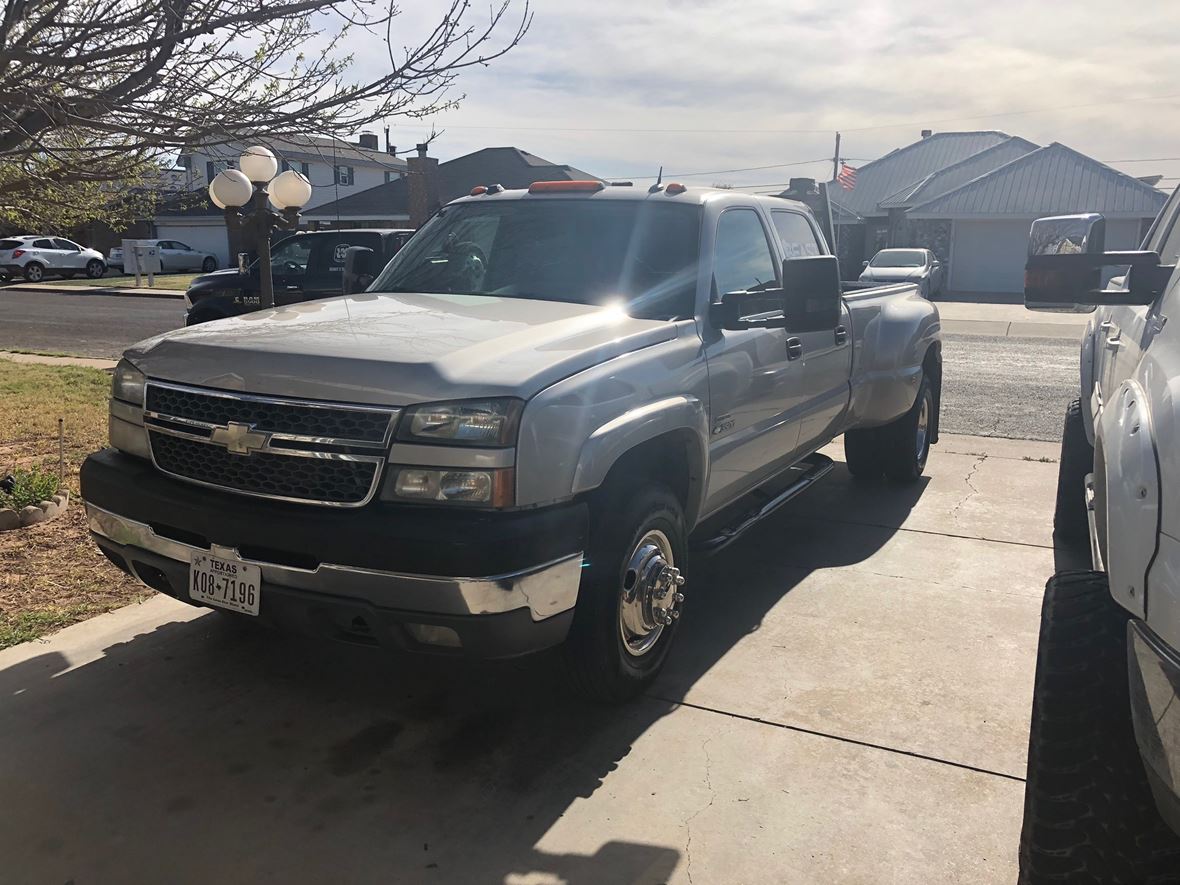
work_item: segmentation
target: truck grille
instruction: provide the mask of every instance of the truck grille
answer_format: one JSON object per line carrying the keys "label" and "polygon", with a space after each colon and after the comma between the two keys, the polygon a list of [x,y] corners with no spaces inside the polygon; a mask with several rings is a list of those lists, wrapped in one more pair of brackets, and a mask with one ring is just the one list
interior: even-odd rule
{"label": "truck grille", "polygon": [[145,417],[154,462],[159,470],[179,478],[241,494],[336,507],[357,507],[369,502],[375,493],[398,412],[394,409],[255,396],[151,382],[147,383]]}

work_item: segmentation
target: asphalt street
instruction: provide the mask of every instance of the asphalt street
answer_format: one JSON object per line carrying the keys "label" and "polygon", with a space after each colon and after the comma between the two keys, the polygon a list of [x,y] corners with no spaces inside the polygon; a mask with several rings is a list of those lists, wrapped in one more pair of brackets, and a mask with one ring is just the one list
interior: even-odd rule
{"label": "asphalt street", "polygon": [[[1062,416],[1067,402],[1076,395],[1078,342],[1065,338],[1000,337],[947,333],[944,339],[944,387],[942,429],[949,433],[1053,441],[1059,440]],[[0,289],[0,349],[55,353],[115,359],[130,344],[183,324],[183,302],[176,299],[79,294],[34,293]]]}

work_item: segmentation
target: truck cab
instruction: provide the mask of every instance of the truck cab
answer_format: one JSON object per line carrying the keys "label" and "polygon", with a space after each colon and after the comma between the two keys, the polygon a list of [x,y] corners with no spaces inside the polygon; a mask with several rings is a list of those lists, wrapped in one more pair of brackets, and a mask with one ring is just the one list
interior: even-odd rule
{"label": "truck cab", "polygon": [[[280,306],[343,294],[345,263],[349,248],[360,247],[372,250],[377,270],[395,256],[415,232],[410,230],[356,229],[296,233],[279,241],[270,249],[275,305]],[[259,264],[256,260],[243,272],[236,268],[229,268],[202,275],[192,281],[186,292],[186,326],[261,309]],[[372,280],[361,281],[366,285]]]}

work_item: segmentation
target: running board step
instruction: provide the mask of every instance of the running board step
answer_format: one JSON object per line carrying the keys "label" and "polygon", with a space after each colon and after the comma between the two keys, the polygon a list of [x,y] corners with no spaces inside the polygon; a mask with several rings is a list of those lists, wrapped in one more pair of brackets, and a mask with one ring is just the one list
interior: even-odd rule
{"label": "running board step", "polygon": [[781,475],[787,477],[789,485],[776,492],[769,494],[756,490],[745,498],[726,509],[726,514],[734,514],[715,529],[715,518],[706,520],[704,538],[690,541],[692,548],[699,551],[714,552],[726,547],[755,525],[762,521],[829,473],[835,467],[832,458],[816,453],[802,460]]}

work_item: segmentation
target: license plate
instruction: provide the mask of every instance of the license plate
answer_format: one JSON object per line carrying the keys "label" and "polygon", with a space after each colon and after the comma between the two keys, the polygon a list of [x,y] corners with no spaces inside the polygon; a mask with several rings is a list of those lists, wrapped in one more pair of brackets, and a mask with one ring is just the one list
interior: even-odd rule
{"label": "license plate", "polygon": [[194,555],[191,560],[189,594],[194,601],[254,616],[259,614],[261,578],[260,567],[203,553]]}

